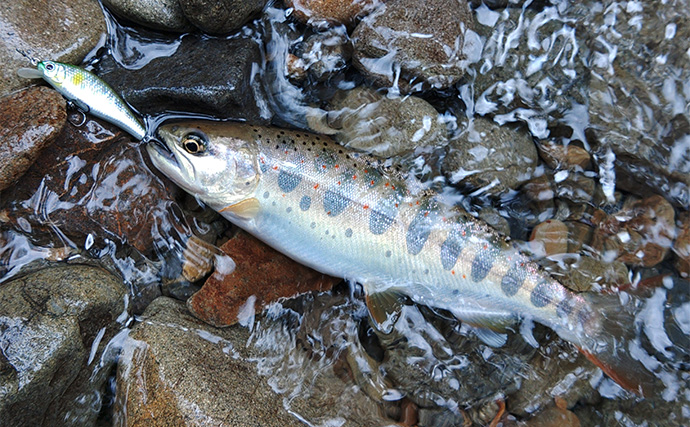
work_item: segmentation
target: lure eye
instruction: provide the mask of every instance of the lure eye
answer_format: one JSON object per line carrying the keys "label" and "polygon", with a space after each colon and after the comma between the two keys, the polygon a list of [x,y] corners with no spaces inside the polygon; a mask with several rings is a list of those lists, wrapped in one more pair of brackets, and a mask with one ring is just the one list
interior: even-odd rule
{"label": "lure eye", "polygon": [[182,146],[188,153],[193,154],[198,154],[202,153],[205,149],[204,144],[201,138],[195,135],[188,135],[182,142]]}
{"label": "lure eye", "polygon": [[55,65],[51,63],[49,63],[45,65],[45,69],[48,71],[52,71],[55,67]]}

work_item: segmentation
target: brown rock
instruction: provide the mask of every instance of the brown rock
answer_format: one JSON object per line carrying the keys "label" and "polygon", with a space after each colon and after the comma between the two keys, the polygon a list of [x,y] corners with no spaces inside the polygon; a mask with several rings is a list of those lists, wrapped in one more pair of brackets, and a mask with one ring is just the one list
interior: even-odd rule
{"label": "brown rock", "polygon": [[66,120],[66,103],[63,97],[53,90],[45,87],[31,87],[0,99],[0,190],[4,189],[17,180],[34,162],[42,149],[53,141],[62,129]]}
{"label": "brown rock", "polygon": [[566,408],[557,406],[551,406],[542,411],[526,423],[526,427],[580,427],[580,422],[577,416]]}
{"label": "brown rock", "polygon": [[584,148],[574,145],[570,145],[564,146],[551,143],[542,143],[537,145],[541,156],[548,166],[554,169],[564,169],[575,170],[580,169],[585,170],[589,168],[591,164],[590,154]]}
{"label": "brown rock", "polygon": [[677,257],[676,260],[675,265],[681,277],[687,278],[690,274],[690,216],[686,212],[680,219],[680,226],[678,231],[678,235],[673,246],[673,251]]}
{"label": "brown rock", "polygon": [[607,262],[587,256],[582,256],[574,263],[569,265],[563,276],[559,277],[560,282],[565,286],[574,291],[581,292],[590,290],[594,284],[604,288],[613,289],[629,286],[628,269],[623,262],[617,261]]}
{"label": "brown rock", "polygon": [[[415,0],[396,0],[385,4],[361,21],[352,34],[354,49],[353,65],[364,74],[383,86],[390,86],[397,82],[401,91],[408,93],[421,90],[429,86],[439,89],[447,88],[464,76],[467,58],[464,49],[466,32],[474,27],[473,16],[466,0],[429,0],[422,2]],[[419,34],[431,35],[420,38]]]}
{"label": "brown rock", "polygon": [[[6,190],[8,197],[2,204],[13,204],[11,219],[29,225],[38,230],[56,227],[78,244],[83,244],[90,234],[98,239],[107,238],[116,242],[128,242],[141,252],[149,251],[155,235],[163,230],[175,229],[187,235],[180,222],[172,218],[168,208],[171,201],[170,191],[145,165],[140,149],[129,144],[131,140],[129,136],[111,126],[95,120],[88,120],[83,126],[77,127],[68,123],[54,143],[43,150],[39,158],[23,177],[21,185]],[[41,235],[34,230],[35,237]]]}
{"label": "brown rock", "polygon": [[549,178],[545,173],[540,176],[533,178],[522,186],[522,190],[532,201],[546,201],[554,199],[554,192],[551,180]]}
{"label": "brown rock", "polygon": [[549,256],[559,254],[567,253],[568,247],[568,228],[565,223],[558,220],[547,220],[534,228],[530,237],[530,241],[543,244],[543,256]]}
{"label": "brown rock", "polygon": [[294,8],[294,16],[300,20],[311,25],[320,26],[325,23],[349,25],[353,23],[356,18],[363,16],[369,13],[377,2],[374,0],[286,0],[286,6]]}
{"label": "brown rock", "polygon": [[581,222],[571,221],[566,221],[565,223],[568,228],[569,233],[568,238],[568,248],[567,252],[572,253],[579,253],[584,245],[588,245],[591,241],[594,228],[591,226]]}
{"label": "brown rock", "polygon": [[230,256],[237,265],[233,273],[225,275],[217,271],[208,279],[202,289],[187,301],[188,308],[198,318],[208,323],[219,327],[232,325],[238,321],[238,314],[250,297],[255,296],[254,309],[258,311],[268,304],[281,298],[287,298],[306,292],[327,290],[341,280],[329,277],[301,265],[283,255],[244,232],[240,232],[223,245],[220,249]]}

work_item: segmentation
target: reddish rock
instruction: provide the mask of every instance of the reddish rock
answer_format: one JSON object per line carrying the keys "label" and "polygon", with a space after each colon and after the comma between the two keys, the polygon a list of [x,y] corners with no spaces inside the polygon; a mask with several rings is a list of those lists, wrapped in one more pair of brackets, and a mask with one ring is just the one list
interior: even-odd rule
{"label": "reddish rock", "polygon": [[66,119],[66,104],[64,98],[55,91],[45,87],[31,87],[0,99],[0,190],[7,188],[27,171],[37,158],[43,148],[52,143],[64,126]]}
{"label": "reddish rock", "polygon": [[551,219],[539,224],[533,230],[531,234],[530,241],[543,244],[543,255],[548,256],[559,254],[567,253],[568,249],[568,228],[566,224],[558,220]]}
{"label": "reddish rock", "polygon": [[526,427],[580,427],[580,422],[577,416],[566,408],[566,402],[562,399],[556,397],[556,405],[549,407],[538,414],[526,423]]}
{"label": "reddish rock", "polygon": [[361,17],[371,11],[376,2],[373,0],[286,0],[286,6],[294,8],[294,16],[303,22],[322,26],[323,22],[348,25],[353,23],[357,17]]}
{"label": "reddish rock", "polygon": [[168,207],[172,200],[170,192],[163,183],[146,167],[140,148],[131,144],[130,137],[113,127],[94,120],[89,120],[82,126],[66,125],[54,144],[44,149],[35,163],[27,172],[19,185],[7,190],[8,197],[2,202],[11,212],[10,219],[24,228],[28,223],[35,230],[58,228],[78,245],[85,245],[88,235],[92,234],[95,242],[103,237],[118,242],[127,242],[142,252],[150,250],[155,235],[179,226],[180,221],[171,219]]}
{"label": "reddish rock", "polygon": [[220,249],[232,258],[236,264],[234,272],[225,276],[217,271],[208,279],[203,287],[187,301],[187,306],[196,317],[212,325],[219,327],[232,325],[238,321],[238,313],[250,297],[255,296],[255,308],[258,312],[265,306],[281,298],[288,298],[303,293],[314,291],[326,291],[342,280],[324,275],[299,264],[243,232],[239,233],[223,245]]}
{"label": "reddish rock", "polygon": [[569,145],[565,146],[549,143],[542,143],[537,145],[541,157],[546,162],[548,166],[554,169],[560,168],[565,169],[581,169],[585,170],[589,168],[591,164],[591,160],[589,152],[583,148],[575,145]]}

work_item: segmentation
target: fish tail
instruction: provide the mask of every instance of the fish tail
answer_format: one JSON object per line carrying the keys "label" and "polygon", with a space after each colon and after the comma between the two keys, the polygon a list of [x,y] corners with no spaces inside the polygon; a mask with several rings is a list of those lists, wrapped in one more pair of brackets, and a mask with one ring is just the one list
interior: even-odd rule
{"label": "fish tail", "polygon": [[635,320],[635,314],[630,307],[633,304],[622,304],[621,299],[616,295],[593,295],[588,299],[591,310],[589,316],[581,316],[582,327],[577,338],[571,340],[585,357],[623,388],[640,396],[649,396],[657,391],[658,383],[654,371],[659,368],[660,363],[641,348],[639,339],[638,330]]}

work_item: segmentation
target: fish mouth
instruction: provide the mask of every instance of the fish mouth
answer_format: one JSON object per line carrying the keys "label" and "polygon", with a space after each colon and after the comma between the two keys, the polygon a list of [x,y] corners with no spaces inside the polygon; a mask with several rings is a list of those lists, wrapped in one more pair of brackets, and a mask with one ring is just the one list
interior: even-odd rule
{"label": "fish mouth", "polygon": [[179,169],[180,165],[177,159],[169,148],[163,143],[153,138],[146,146],[147,151],[152,161],[157,168],[164,172],[165,172],[168,167],[172,166]]}

